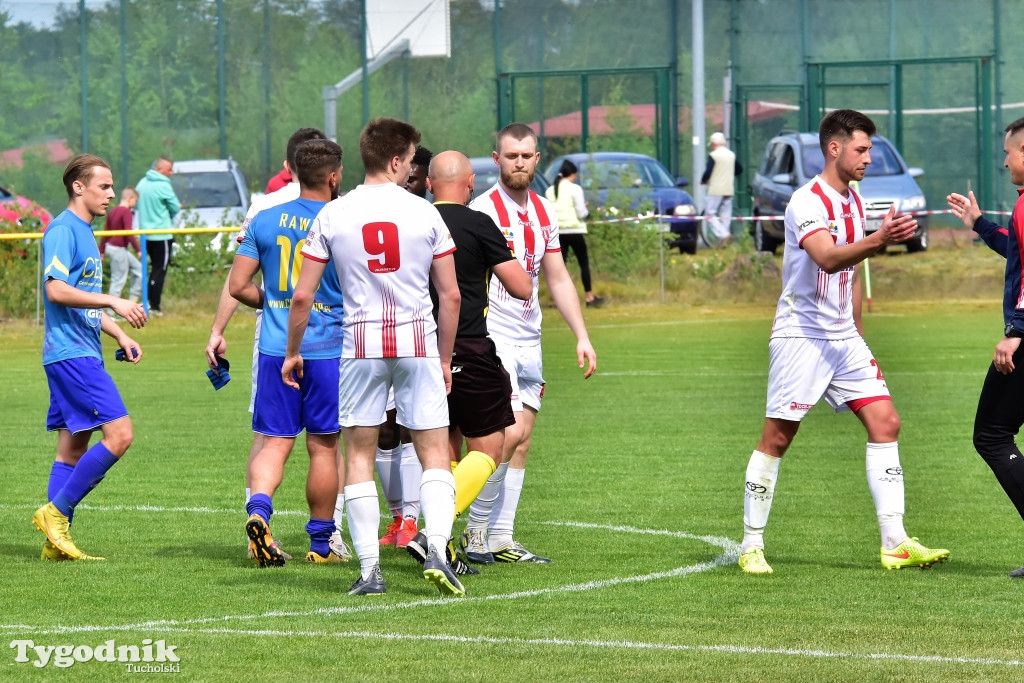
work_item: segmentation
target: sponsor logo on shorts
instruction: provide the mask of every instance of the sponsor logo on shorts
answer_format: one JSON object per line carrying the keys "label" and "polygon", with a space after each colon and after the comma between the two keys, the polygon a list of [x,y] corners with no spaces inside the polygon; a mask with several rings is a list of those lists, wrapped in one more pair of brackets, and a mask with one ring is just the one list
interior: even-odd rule
{"label": "sponsor logo on shorts", "polygon": [[800,403],[794,401],[790,403],[789,410],[794,411],[806,412],[813,408],[814,404],[810,404]]}

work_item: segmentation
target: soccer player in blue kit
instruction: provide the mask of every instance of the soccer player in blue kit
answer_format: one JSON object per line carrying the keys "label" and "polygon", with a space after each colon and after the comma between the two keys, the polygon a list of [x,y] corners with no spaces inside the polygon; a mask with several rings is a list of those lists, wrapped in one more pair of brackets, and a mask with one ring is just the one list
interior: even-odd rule
{"label": "soccer player in blue kit", "polygon": [[[48,487],[49,502],[34,513],[32,523],[46,535],[41,560],[101,560],[79,550],[68,533],[76,505],[105,477],[106,473],[128,449],[133,439],[132,423],[112,378],[104,369],[100,331],[115,339],[128,360],[137,364],[142,358],[142,349],[102,310],[109,307],[133,327],[141,328],[148,319],[140,304],[102,293],[102,262],[90,222],[105,214],[114,194],[111,170],[105,160],[92,155],[78,155],[66,167],[63,180],[69,199],[68,208],[51,222],[42,238],[45,324],[42,359],[50,392],[47,431],[58,431],[57,454],[51,469]],[[103,438],[90,448],[92,432],[100,429]]]}
{"label": "soccer player in blue kit", "polygon": [[[332,141],[320,139],[303,142],[294,154],[301,193],[298,199],[261,211],[249,226],[235,256],[228,282],[230,294],[246,305],[264,310],[259,346],[258,375],[272,380],[257,383],[252,425],[255,432],[264,435],[263,448],[248,464],[252,495],[246,506],[246,532],[254,546],[255,558],[260,567],[284,565],[285,559],[273,540],[269,524],[273,512],[272,497],[283,478],[284,467],[297,435],[305,428],[310,463],[306,486],[311,518],[306,527],[311,543],[305,561],[315,563],[343,561],[329,550],[329,540],[335,529],[333,514],[339,484],[335,458],[340,431],[338,405],[339,361],[342,350],[342,293],[333,270],[317,291],[311,321],[300,346],[306,363],[298,391],[275,379],[280,377],[287,339],[289,307],[302,264],[301,252],[310,227],[323,205],[337,196],[342,174],[342,148]],[[263,290],[252,281],[257,271],[263,272]]]}

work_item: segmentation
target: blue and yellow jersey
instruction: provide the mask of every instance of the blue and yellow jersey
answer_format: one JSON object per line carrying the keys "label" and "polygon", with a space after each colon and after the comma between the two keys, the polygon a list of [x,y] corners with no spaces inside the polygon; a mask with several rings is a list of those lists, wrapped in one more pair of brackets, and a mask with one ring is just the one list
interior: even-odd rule
{"label": "blue and yellow jersey", "polygon": [[[262,211],[250,223],[237,254],[259,260],[265,294],[259,351],[266,355],[284,357],[287,339],[287,326],[292,295],[300,274],[303,258],[301,253],[307,234],[324,202],[300,198]],[[342,350],[342,327],[343,313],[341,288],[333,264],[327,267],[316,295],[308,326],[299,351],[305,359],[325,359],[340,358]]]}
{"label": "blue and yellow jersey", "polygon": [[[69,210],[65,210],[54,219],[46,229],[42,240],[43,260],[42,286],[50,279],[59,280],[85,292],[102,293],[102,261],[91,226]],[[52,302],[43,294],[45,320],[42,365],[79,357],[94,357],[102,360],[102,350],[100,338],[102,309],[71,308]]]}

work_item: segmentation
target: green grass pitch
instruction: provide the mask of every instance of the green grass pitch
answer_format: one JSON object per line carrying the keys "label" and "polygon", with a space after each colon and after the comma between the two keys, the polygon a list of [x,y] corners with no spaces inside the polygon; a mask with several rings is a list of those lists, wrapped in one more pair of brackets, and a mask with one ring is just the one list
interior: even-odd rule
{"label": "green grass pitch", "polygon": [[[134,446],[77,512],[73,535],[84,551],[108,557],[103,563],[41,563],[42,536],[29,524],[32,511],[43,503],[56,438],[43,430],[48,393],[40,362],[41,331],[25,323],[5,324],[0,516],[0,631],[8,643],[29,638],[37,645],[141,645],[144,638],[176,646],[180,679],[492,680],[509,677],[522,680],[1021,680],[1024,674],[1020,612],[1024,586],[1005,575],[1024,561],[1021,521],[970,443],[977,396],[1001,327],[998,301],[880,306],[866,318],[867,338],[884,372],[902,418],[901,457],[906,476],[907,530],[928,545],[951,548],[951,562],[930,569],[887,572],[880,568],[878,531],[864,473],[864,433],[856,419],[819,405],[808,417],[783,464],[766,541],[774,576],[746,577],[734,564],[741,532],[744,469],[763,422],[770,308],[612,307],[586,313],[599,360],[598,374],[585,382],[575,363],[572,338],[553,309],[546,310],[545,373],[548,382],[517,522],[517,537],[529,548],[554,559],[553,565],[491,566],[466,581],[466,599],[441,599],[409,557],[390,548],[381,555],[389,593],[375,598],[348,597],[358,565],[308,566],[297,560],[280,569],[258,570],[244,555],[243,470],[250,442],[248,403],[252,316],[240,314],[228,332],[233,381],[216,393],[203,373],[208,317],[164,316],[136,334],[146,355],[139,366],[108,362],[136,426]],[[299,558],[306,549],[304,484],[306,457],[300,441],[275,502],[274,534]],[[132,676],[125,664],[91,661],[64,668],[15,662],[16,648],[2,647],[0,679],[114,680]]]}

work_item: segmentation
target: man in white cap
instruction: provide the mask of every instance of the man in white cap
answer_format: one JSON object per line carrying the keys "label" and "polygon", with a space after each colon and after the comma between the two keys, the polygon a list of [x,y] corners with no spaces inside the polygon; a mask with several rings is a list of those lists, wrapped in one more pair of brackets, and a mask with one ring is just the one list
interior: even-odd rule
{"label": "man in white cap", "polygon": [[725,246],[732,240],[730,227],[735,177],[742,172],[742,166],[736,158],[735,153],[728,149],[725,135],[721,132],[715,132],[710,139],[710,151],[701,183],[707,185],[704,213],[710,229],[720,246]]}

